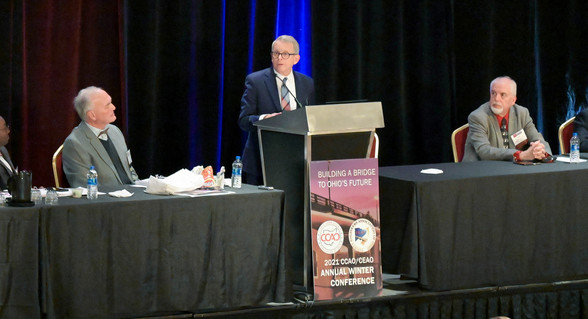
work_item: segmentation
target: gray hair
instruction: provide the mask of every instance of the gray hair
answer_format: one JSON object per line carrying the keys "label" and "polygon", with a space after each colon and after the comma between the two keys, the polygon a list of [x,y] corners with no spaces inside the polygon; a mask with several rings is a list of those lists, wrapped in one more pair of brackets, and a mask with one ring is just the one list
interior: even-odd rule
{"label": "gray hair", "polygon": [[85,121],[86,119],[86,113],[93,108],[90,98],[92,94],[103,89],[94,86],[90,86],[79,91],[78,95],[73,99],[74,108],[78,114],[81,119]]}
{"label": "gray hair", "polygon": [[511,78],[510,77],[505,75],[506,76],[500,76],[494,79],[490,84],[490,91],[492,91],[492,87],[496,81],[503,79],[507,79],[510,80],[511,84],[511,92],[515,97],[517,93],[517,85],[515,81]]}
{"label": "gray hair", "polygon": [[296,39],[293,37],[289,35],[281,35],[272,42],[272,51],[273,51],[275,43],[278,41],[280,41],[293,44],[294,52],[295,54],[299,54],[299,45]]}

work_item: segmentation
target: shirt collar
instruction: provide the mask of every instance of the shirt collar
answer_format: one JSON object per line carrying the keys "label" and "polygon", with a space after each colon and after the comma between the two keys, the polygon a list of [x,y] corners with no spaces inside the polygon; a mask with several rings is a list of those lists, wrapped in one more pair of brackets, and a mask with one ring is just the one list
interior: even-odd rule
{"label": "shirt collar", "polygon": [[108,135],[105,134],[101,135],[99,134],[101,133],[109,128],[108,125],[103,129],[100,129],[93,126],[87,123],[86,123],[87,125],[93,133],[93,134],[99,138],[104,140],[108,140]]}
{"label": "shirt collar", "polygon": [[507,127],[508,129],[509,118],[510,110],[510,108],[504,117],[503,117],[497,114],[494,114],[498,122],[499,128],[501,125],[502,119],[504,118],[506,119]]}
{"label": "shirt collar", "polygon": [[277,77],[280,81],[284,81],[282,80],[286,77],[289,79],[293,79],[293,71],[289,72],[291,73],[285,76],[280,74],[281,73],[279,73],[274,69],[273,71]]}

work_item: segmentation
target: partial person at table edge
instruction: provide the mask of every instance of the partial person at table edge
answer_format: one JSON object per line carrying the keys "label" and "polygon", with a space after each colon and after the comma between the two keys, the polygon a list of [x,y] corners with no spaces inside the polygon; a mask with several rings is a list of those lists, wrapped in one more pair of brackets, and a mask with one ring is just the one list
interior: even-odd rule
{"label": "partial person at table edge", "polygon": [[580,140],[580,152],[588,153],[588,107],[577,114],[574,121],[574,131],[577,133]]}
{"label": "partial person at table edge", "polygon": [[132,166],[132,160],[130,151],[127,147],[124,136],[119,128],[112,124],[116,119],[114,112],[115,107],[109,94],[101,88],[90,86],[79,91],[78,95],[74,99],[74,108],[82,121],[73,130],[64,142],[62,159],[64,172],[71,187],[85,187],[87,183],[87,174],[90,166],[94,166],[98,174],[98,186],[113,186],[134,183],[138,178],[136,171]]}
{"label": "partial person at table edge", "polygon": [[9,178],[16,173],[16,169],[12,161],[8,151],[6,147],[9,141],[10,127],[2,116],[0,116],[0,190],[6,190]]}
{"label": "partial person at table edge", "polygon": [[263,184],[263,180],[257,129],[253,124],[258,121],[278,115],[285,111],[291,111],[299,107],[303,107],[310,104],[314,104],[315,92],[313,79],[308,76],[293,70],[293,66],[298,63],[300,59],[298,43],[294,37],[287,35],[281,35],[273,41],[270,54],[272,66],[263,70],[251,73],[245,78],[245,90],[241,99],[241,108],[239,116],[239,127],[249,135],[242,155],[244,183],[258,185]]}
{"label": "partial person at table edge", "polygon": [[517,86],[515,81],[506,75],[494,79],[490,84],[490,99],[475,110],[468,116],[469,130],[465,147],[463,161],[495,160],[514,161],[535,161],[543,160],[549,157],[551,153],[550,147],[540,132],[536,128],[527,108],[515,103],[517,99]]}

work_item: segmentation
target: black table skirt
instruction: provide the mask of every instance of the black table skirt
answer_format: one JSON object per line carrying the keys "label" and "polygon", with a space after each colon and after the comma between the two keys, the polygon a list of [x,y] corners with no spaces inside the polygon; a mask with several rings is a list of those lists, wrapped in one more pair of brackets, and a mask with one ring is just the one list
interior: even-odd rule
{"label": "black table skirt", "polygon": [[43,312],[49,318],[101,318],[147,316],[184,312],[202,312],[212,309],[262,305],[268,302],[285,302],[291,300],[292,287],[285,257],[285,244],[283,232],[284,193],[278,190],[268,191],[245,185],[234,194],[193,198],[178,196],[158,196],[145,194],[142,189],[127,187],[135,196],[128,198],[114,198],[104,195],[94,202],[86,199],[60,198],[58,206],[40,206],[28,208],[0,208],[0,286],[1,318],[39,318]]}
{"label": "black table skirt", "polygon": [[[521,166],[506,162],[477,162],[473,163],[451,163],[389,167],[380,168],[382,243],[383,271],[403,274],[409,277],[417,278],[422,287],[437,290],[509,285],[571,279],[588,276],[588,163],[578,164],[553,163],[534,166]],[[428,175],[419,173],[424,168],[439,168],[445,172],[440,175]]]}
{"label": "black table skirt", "polygon": [[39,237],[38,233],[39,225],[39,210],[34,208],[17,208],[1,207],[0,212],[0,318],[40,318],[41,312],[39,293]]}

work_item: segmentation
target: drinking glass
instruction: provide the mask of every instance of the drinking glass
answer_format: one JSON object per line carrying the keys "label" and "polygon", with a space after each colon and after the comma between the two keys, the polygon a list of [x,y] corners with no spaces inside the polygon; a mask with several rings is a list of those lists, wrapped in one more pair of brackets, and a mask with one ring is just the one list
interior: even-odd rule
{"label": "drinking glass", "polygon": [[33,188],[31,191],[31,201],[33,201],[35,205],[42,205],[43,201],[42,199],[41,190],[39,189]]}
{"label": "drinking glass", "polygon": [[52,189],[51,189],[47,191],[46,195],[45,204],[50,205],[57,205],[58,203],[58,196],[56,191]]}

